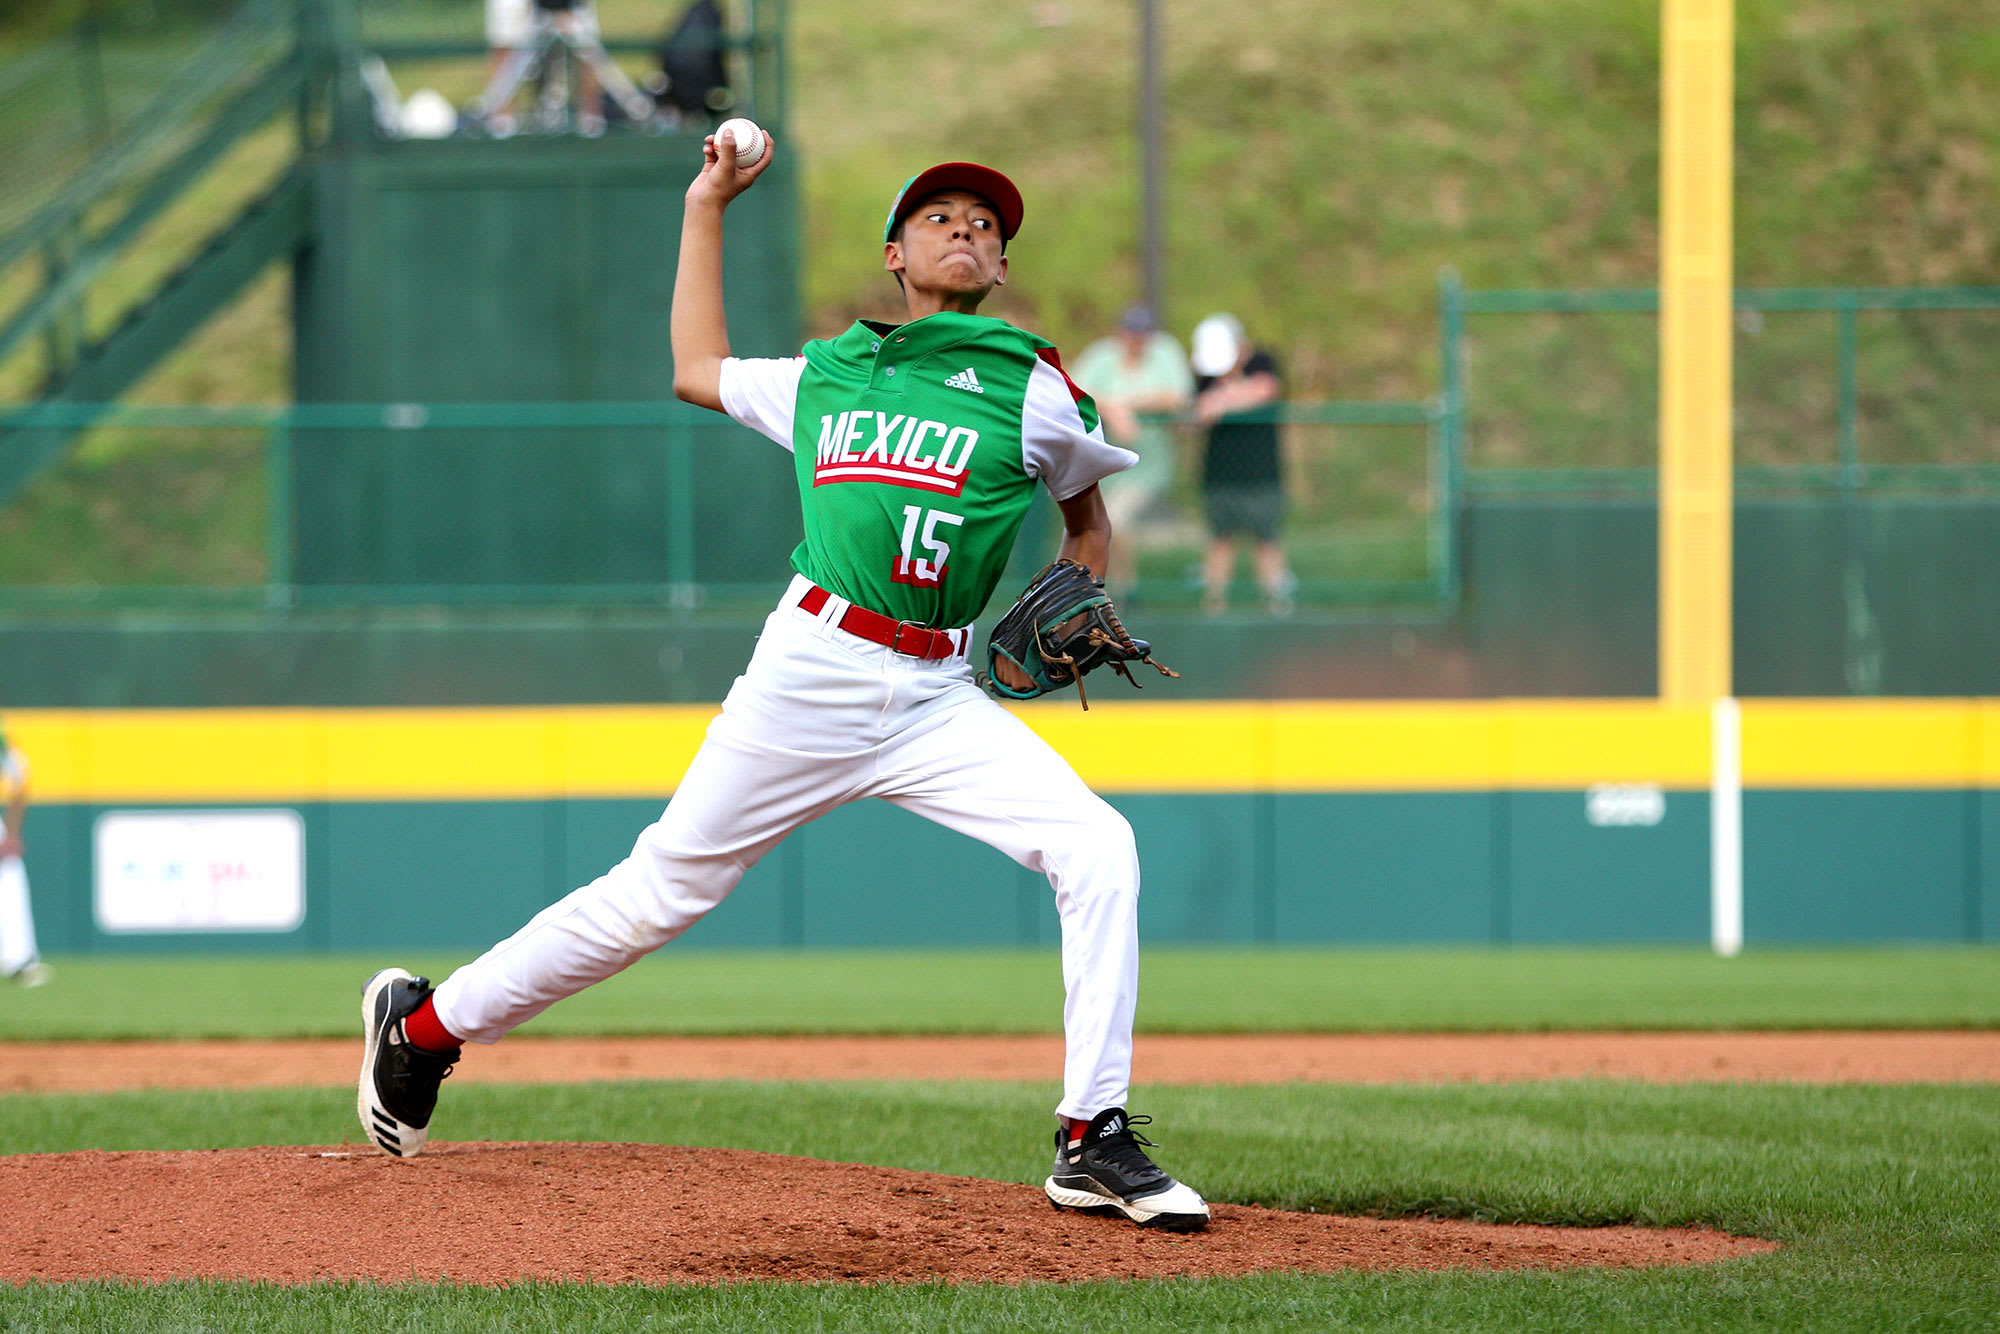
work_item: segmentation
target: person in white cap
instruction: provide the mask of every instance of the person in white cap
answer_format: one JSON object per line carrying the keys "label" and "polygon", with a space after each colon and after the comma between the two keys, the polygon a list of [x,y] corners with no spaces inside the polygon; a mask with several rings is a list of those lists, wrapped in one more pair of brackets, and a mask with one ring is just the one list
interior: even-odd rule
{"label": "person in white cap", "polygon": [[1204,610],[1215,615],[1225,611],[1239,537],[1254,538],[1257,576],[1272,615],[1290,614],[1295,583],[1278,537],[1286,506],[1276,407],[1283,394],[1277,362],[1270,353],[1252,344],[1236,316],[1220,312],[1202,320],[1193,333],[1192,365],[1197,377],[1196,419],[1209,426],[1203,469],[1203,487],[1213,536],[1203,565]]}

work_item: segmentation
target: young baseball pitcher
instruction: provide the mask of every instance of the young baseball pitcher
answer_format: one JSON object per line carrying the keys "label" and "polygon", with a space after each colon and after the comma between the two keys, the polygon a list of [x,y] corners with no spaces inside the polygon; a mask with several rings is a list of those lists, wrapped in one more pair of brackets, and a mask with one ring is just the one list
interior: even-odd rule
{"label": "young baseball pitcher", "polygon": [[1146,645],[1127,636],[1089,572],[1104,570],[1112,534],[1096,484],[1136,458],[1104,441],[1092,402],[1068,380],[1050,343],[976,311],[1008,274],[1007,246],[1023,220],[1020,193],[997,170],[948,162],[916,175],[896,196],[885,225],[884,267],[900,281],[907,317],[900,325],[863,321],[789,359],[731,357],[720,281],[724,209],[769,166],[774,149],[742,168],[731,137],[707,142],[704,167],[688,190],[671,324],[677,395],[733,417],[792,453],[805,519],[793,579],[667,809],[624,861],[437,985],[391,967],[366,983],[358,1111],[365,1133],[389,1154],[412,1156],[423,1146],[439,1088],[465,1041],[491,1043],[558,1000],[610,976],[682,933],[729,895],[746,870],[795,828],[847,802],[875,796],[981,840],[1050,878],[1061,920],[1066,1052],[1053,1171],[1044,1188],[1052,1204],[1182,1231],[1207,1224],[1207,1203],[1150,1161],[1126,1111],[1137,978],[1138,861],[1131,827],[1044,742],[979,688],[968,657],[972,620],[995,589],[1037,485],[1053,494],[1065,523],[1059,558],[997,632],[985,660],[994,691],[1021,699],[1076,679],[1102,653],[1118,668],[1146,658]]}

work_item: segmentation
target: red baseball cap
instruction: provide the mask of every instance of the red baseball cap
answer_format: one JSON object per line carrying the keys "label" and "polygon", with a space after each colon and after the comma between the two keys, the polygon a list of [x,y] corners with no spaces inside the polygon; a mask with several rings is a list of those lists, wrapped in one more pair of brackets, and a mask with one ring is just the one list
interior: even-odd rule
{"label": "red baseball cap", "polygon": [[927,198],[945,191],[962,190],[978,195],[989,203],[998,215],[1003,242],[1010,241],[1020,229],[1024,211],[1021,195],[1012,182],[996,169],[968,162],[952,162],[934,166],[911,178],[897,194],[887,217],[884,232],[885,243],[893,239],[899,222]]}

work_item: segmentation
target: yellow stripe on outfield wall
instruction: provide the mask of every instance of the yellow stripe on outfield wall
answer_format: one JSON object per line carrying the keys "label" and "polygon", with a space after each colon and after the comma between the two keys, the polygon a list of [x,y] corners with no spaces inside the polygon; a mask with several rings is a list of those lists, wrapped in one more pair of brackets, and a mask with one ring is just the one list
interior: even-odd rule
{"label": "yellow stripe on outfield wall", "polygon": [[1099,791],[1205,792],[1255,790],[1267,782],[1271,767],[1271,706],[1268,702],[1154,703],[1100,699],[1085,713],[1071,695],[1060,704],[1053,701],[1017,707],[1015,711],[1037,734],[1068,759],[1085,781]]}
{"label": "yellow stripe on outfield wall", "polygon": [[1706,784],[1709,760],[1707,711],[1642,701],[1366,702],[1100,703],[1084,714],[1073,702],[1040,704],[1019,710],[1030,726],[1070,759],[1088,783],[1110,792],[1487,790],[1508,787],[1572,789],[1599,783],[1652,782],[1681,788]]}
{"label": "yellow stripe on outfield wall", "polygon": [[1600,783],[1654,783],[1668,787],[1696,787],[1708,784],[1711,755],[1709,708],[1649,701],[1515,701],[1501,705],[1500,713],[1508,732],[1508,788],[1577,789]]}
{"label": "yellow stripe on outfield wall", "polygon": [[422,710],[21,711],[7,715],[9,735],[32,760],[36,800],[102,803],[160,803],[342,800],[535,799],[550,797],[666,796],[681,780],[715,709],[684,707]]}
{"label": "yellow stripe on outfield wall", "polygon": [[1983,699],[1973,702],[1977,720],[1974,725],[1978,736],[1978,745],[1976,755],[1978,786],[2000,788],[2000,699]]}
{"label": "yellow stripe on outfield wall", "polygon": [[38,715],[16,714],[10,721],[10,732],[31,760],[37,800],[181,802],[291,800],[325,791],[328,730],[314,715],[287,710],[82,711],[61,716],[70,735],[65,767],[58,768],[41,746],[44,724]]}
{"label": "yellow stripe on outfield wall", "polygon": [[2000,720],[1993,701],[1900,699],[1844,700],[1761,700],[1745,704],[1743,711],[1744,784],[1778,788],[1838,788],[1965,787],[2000,784],[2000,765],[1981,763],[1983,718]]}
{"label": "yellow stripe on outfield wall", "polygon": [[[706,705],[473,709],[22,711],[7,715],[8,734],[33,761],[36,799],[96,804],[664,796],[678,786],[715,710]],[[1599,783],[1653,783],[1697,789],[1708,782],[1709,734],[1706,710],[1637,700],[1143,702],[1100,698],[1087,714],[1067,700],[1022,707],[1019,716],[1070,760],[1089,783],[1106,792],[1573,790]],[[1743,782],[1762,788],[2000,788],[2000,700],[1752,700],[1743,704]]]}

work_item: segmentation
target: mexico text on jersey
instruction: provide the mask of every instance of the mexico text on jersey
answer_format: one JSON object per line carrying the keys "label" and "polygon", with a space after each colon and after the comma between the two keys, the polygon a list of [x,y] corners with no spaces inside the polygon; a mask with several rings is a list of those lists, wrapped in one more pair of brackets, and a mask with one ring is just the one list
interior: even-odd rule
{"label": "mexico text on jersey", "polygon": [[960,495],[980,435],[976,429],[910,415],[863,410],[854,410],[820,418],[813,486],[853,481],[875,481],[921,488],[955,496]]}
{"label": "mexico text on jersey", "polygon": [[1094,404],[1069,381],[1049,343],[999,320],[947,312],[893,327],[860,321],[837,338],[812,342],[798,359],[725,361],[720,392],[728,414],[793,451],[805,535],[791,562],[801,574],[849,601],[900,620],[947,629],[969,624],[993,595],[1038,483],[1063,501],[1137,461],[1135,455],[1104,442]]}

